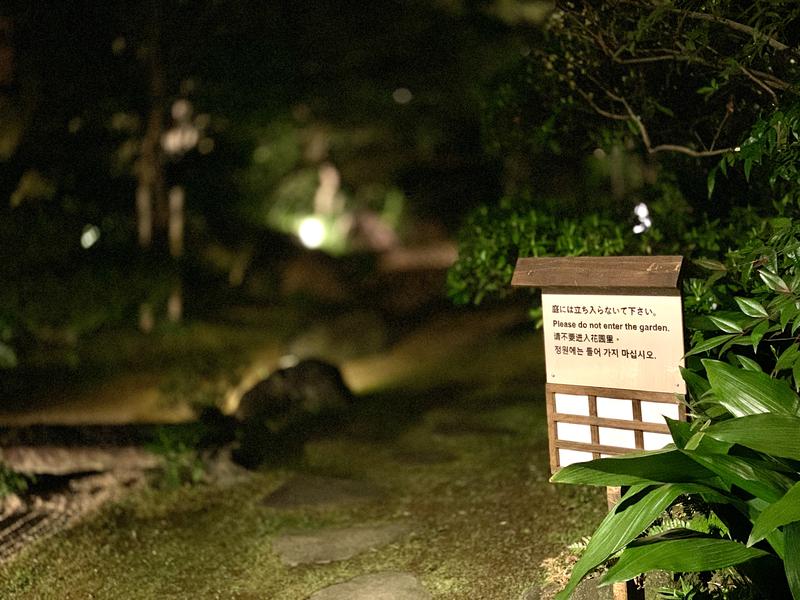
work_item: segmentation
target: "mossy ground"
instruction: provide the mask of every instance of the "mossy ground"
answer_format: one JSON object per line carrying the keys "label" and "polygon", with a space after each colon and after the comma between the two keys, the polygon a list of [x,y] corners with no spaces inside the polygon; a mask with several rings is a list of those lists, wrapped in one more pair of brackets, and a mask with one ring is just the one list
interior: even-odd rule
{"label": "mossy ground", "polygon": [[[227,487],[206,484],[169,490],[142,489],[70,529],[32,547],[0,570],[0,598],[112,598],[117,599],[190,598],[221,598],[299,600],[325,586],[369,572],[397,569],[415,574],[435,598],[459,600],[515,600],[543,581],[540,562],[591,531],[605,510],[603,491],[548,484],[547,445],[539,341],[525,328],[500,328],[490,336],[477,335],[448,352],[421,351],[427,359],[389,385],[362,395],[353,416],[339,430],[306,442],[303,455],[292,463],[263,470]],[[271,548],[271,538],[280,531],[366,523],[398,519],[414,523],[414,533],[389,546],[328,565],[285,567]],[[340,507],[281,509],[266,507],[261,500],[298,471],[368,480],[387,491],[383,500]],[[418,465],[401,457],[410,452],[454,457],[449,461]]]}

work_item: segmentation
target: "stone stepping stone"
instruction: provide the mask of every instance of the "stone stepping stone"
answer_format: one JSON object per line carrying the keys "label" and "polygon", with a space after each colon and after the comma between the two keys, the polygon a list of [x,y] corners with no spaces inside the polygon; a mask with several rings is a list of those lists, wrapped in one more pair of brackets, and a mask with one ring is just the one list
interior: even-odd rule
{"label": "stone stepping stone", "polygon": [[384,524],[363,525],[341,528],[332,528],[303,532],[286,532],[278,535],[272,542],[273,550],[279,555],[283,563],[289,566],[316,564],[324,564],[348,559],[363,552],[386,546],[412,531],[410,524],[402,522]]}
{"label": "stone stepping stone", "polygon": [[378,499],[383,497],[383,491],[372,483],[347,479],[308,475],[297,475],[271,493],[263,501],[263,505],[275,508],[289,508],[332,505],[349,505]]}
{"label": "stone stepping stone", "polygon": [[393,453],[393,457],[398,461],[405,464],[414,465],[429,465],[442,464],[452,462],[457,459],[456,455],[443,450],[431,449],[402,449]]}
{"label": "stone stepping stone", "polygon": [[319,591],[310,596],[308,600],[429,600],[433,597],[419,582],[412,574],[400,572],[381,572],[360,576],[348,581],[330,586]]}

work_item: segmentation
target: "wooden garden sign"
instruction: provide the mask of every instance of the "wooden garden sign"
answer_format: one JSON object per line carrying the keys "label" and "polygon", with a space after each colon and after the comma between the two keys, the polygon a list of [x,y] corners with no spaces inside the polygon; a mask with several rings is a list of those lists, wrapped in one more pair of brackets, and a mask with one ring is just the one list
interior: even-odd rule
{"label": "wooden garden sign", "polygon": [[[664,418],[685,419],[683,399],[685,385],[680,373],[684,351],[682,308],[679,281],[683,258],[679,256],[637,257],[519,258],[511,285],[541,287],[546,371],[546,399],[549,439],[550,468],[553,473],[572,463],[643,450],[658,449],[672,441]],[[615,600],[641,599],[645,594],[631,582],[614,584],[612,593]],[[619,500],[620,488],[608,488],[609,507]]]}
{"label": "wooden garden sign", "polygon": [[640,450],[658,449],[671,442],[664,416],[676,419],[686,418],[682,399],[686,389],[679,370],[684,352],[682,306],[679,285],[682,257],[678,256],[629,257],[522,258],[518,260],[512,281],[513,286],[534,286],[542,289],[542,298],[546,371],[546,396],[551,472],[573,463]]}

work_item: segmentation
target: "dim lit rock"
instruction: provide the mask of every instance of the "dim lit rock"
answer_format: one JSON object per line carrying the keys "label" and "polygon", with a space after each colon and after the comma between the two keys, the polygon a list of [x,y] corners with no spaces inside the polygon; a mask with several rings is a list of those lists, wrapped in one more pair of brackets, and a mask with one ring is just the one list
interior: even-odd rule
{"label": "dim lit rock", "polygon": [[353,403],[354,397],[345,384],[337,367],[321,360],[307,359],[289,367],[279,369],[257,384],[243,395],[235,414],[241,425],[240,447],[234,453],[235,461],[247,467],[254,467],[281,456],[290,456],[302,450],[303,443],[313,432],[333,426]]}
{"label": "dim lit rock", "polygon": [[361,576],[323,589],[313,594],[308,600],[429,600],[432,596],[421,584],[413,574],[400,572],[381,572]]}
{"label": "dim lit rock", "polygon": [[274,422],[273,427],[302,415],[316,415],[327,412],[343,411],[349,407],[353,399],[352,394],[345,384],[337,366],[313,358],[299,361],[296,365],[277,370],[244,394],[236,411],[236,417],[242,421],[262,420]]}
{"label": "dim lit rock", "polygon": [[277,536],[272,543],[273,550],[280,556],[283,563],[289,566],[313,564],[323,564],[348,559],[363,552],[380,548],[395,541],[412,531],[408,523],[389,523],[374,525],[361,525],[352,527],[323,529],[315,531],[284,533]]}
{"label": "dim lit rock", "polygon": [[262,503],[266,506],[277,508],[289,508],[310,506],[343,505],[355,504],[380,499],[383,495],[383,490],[368,482],[348,479],[305,475],[300,475],[291,479],[266,497]]}

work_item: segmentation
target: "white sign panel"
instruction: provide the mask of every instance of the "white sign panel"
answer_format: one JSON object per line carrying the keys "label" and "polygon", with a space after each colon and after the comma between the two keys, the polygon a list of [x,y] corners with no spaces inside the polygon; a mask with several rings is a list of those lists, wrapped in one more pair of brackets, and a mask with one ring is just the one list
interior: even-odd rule
{"label": "white sign panel", "polygon": [[684,352],[681,298],[676,296],[582,295],[542,293],[547,379],[549,383],[685,394],[685,385],[679,370]]}

